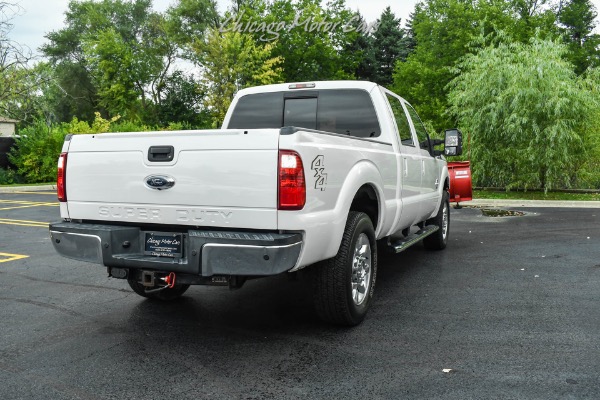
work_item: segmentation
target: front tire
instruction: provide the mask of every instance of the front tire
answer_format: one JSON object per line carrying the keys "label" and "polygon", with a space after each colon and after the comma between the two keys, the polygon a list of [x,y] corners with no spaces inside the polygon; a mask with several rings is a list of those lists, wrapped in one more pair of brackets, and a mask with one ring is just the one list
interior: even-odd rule
{"label": "front tire", "polygon": [[447,191],[444,190],[441,204],[437,214],[434,218],[427,220],[426,225],[433,225],[438,226],[439,230],[424,239],[423,241],[425,248],[432,250],[442,250],[447,246],[450,224],[450,216],[449,195]]}
{"label": "front tire", "polygon": [[314,300],[317,313],[322,320],[336,324],[350,326],[358,325],[365,317],[373,297],[377,271],[377,248],[373,225],[370,219],[365,213],[350,211],[339,250],[335,257],[324,261],[314,266]]}

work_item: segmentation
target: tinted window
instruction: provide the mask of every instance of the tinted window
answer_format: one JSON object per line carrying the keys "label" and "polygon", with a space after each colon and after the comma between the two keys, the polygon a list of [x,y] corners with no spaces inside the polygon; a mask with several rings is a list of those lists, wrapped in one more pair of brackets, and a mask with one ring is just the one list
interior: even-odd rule
{"label": "tinted window", "polygon": [[430,147],[429,137],[425,128],[420,118],[412,106],[407,103],[407,109],[409,113],[415,129],[419,143],[421,149],[424,149],[431,152]]}
{"label": "tinted window", "polygon": [[388,99],[395,118],[400,138],[402,145],[409,146],[414,146],[413,138],[408,121],[400,100],[388,94]]}
{"label": "tinted window", "polygon": [[381,132],[376,113],[369,94],[364,90],[349,89],[345,90],[297,91],[281,92],[246,95],[240,99],[232,115],[228,128],[233,129],[279,128],[285,126],[293,126],[319,130],[359,137],[378,137]]}
{"label": "tinted window", "polygon": [[233,113],[228,126],[229,129],[265,129],[274,128],[278,129],[282,127],[283,103],[283,93],[266,93],[247,95],[240,98]]}
{"label": "tinted window", "polygon": [[361,90],[324,90],[319,92],[318,107],[317,129],[330,132],[359,137],[379,137],[381,132],[376,113],[369,94],[365,91]]}
{"label": "tinted window", "polygon": [[284,119],[283,126],[291,126],[312,129],[316,129],[317,109],[317,97],[313,98],[286,98],[285,100]]}

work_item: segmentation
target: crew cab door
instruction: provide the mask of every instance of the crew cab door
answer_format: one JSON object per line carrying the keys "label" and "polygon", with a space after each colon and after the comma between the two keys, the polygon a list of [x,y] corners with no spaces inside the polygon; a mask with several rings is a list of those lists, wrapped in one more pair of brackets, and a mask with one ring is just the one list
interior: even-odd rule
{"label": "crew cab door", "polygon": [[422,157],[415,141],[415,137],[412,130],[403,105],[403,100],[387,90],[385,92],[397,130],[400,152],[396,155],[397,159],[399,183],[400,188],[399,195],[402,202],[402,208],[400,218],[395,228],[402,229],[420,221],[421,211],[420,199],[421,195],[422,177]]}

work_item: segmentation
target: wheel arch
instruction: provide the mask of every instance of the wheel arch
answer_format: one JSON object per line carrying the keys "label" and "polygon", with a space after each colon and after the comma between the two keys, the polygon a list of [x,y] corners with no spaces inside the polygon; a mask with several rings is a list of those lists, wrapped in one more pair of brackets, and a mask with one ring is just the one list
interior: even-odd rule
{"label": "wheel arch", "polygon": [[352,211],[363,212],[371,219],[375,232],[379,225],[380,203],[379,197],[375,188],[370,184],[368,183],[361,186],[356,193],[350,207],[349,212]]}

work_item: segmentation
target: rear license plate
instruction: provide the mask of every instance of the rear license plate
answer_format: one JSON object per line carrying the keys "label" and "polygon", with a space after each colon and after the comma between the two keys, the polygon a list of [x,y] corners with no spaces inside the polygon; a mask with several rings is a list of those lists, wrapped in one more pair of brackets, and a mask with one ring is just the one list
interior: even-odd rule
{"label": "rear license plate", "polygon": [[150,232],[145,232],[145,245],[144,254],[154,256],[161,257],[182,258],[183,239],[183,235],[181,234],[158,233]]}

